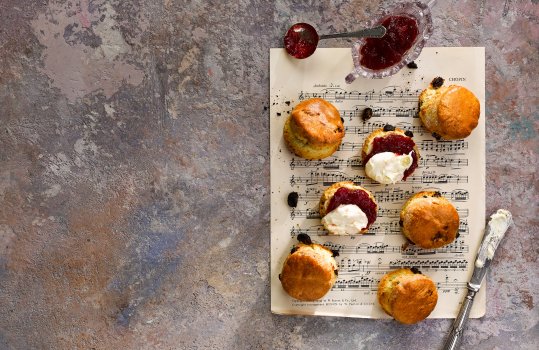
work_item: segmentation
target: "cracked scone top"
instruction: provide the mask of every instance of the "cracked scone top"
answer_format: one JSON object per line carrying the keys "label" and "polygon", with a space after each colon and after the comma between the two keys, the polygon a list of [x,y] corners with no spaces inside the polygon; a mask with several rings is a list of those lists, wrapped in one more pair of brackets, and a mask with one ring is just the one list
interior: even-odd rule
{"label": "cracked scone top", "polygon": [[285,124],[283,132],[284,139],[289,149],[295,154],[303,158],[310,159],[322,159],[330,156],[339,148],[345,133],[343,122],[336,107],[324,99],[318,98],[313,98],[301,102],[295,106]]}
{"label": "cracked scone top", "polygon": [[471,91],[464,87],[457,85],[443,86],[444,79],[437,77],[431,82],[430,86],[421,93],[419,97],[419,116],[424,127],[438,139],[453,140],[465,138],[471,134],[473,130],[477,127],[480,114],[480,103],[476,96]]}

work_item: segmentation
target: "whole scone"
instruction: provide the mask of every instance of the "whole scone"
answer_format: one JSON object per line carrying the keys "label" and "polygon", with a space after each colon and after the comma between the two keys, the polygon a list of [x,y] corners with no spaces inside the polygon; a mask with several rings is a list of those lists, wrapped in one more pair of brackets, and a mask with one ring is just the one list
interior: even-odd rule
{"label": "whole scone", "polygon": [[322,218],[322,224],[330,234],[341,235],[364,234],[376,219],[378,207],[374,197],[371,192],[361,186],[357,185],[350,181],[344,181],[333,184],[324,191],[319,202],[319,211]]}
{"label": "whole scone", "polygon": [[343,122],[336,107],[324,99],[318,98],[313,98],[301,102],[292,110],[291,114],[285,123],[283,132],[285,141],[289,149],[295,154],[303,158],[310,159],[321,159],[331,156],[339,147],[345,134]]}
{"label": "whole scone", "polygon": [[444,197],[439,192],[431,191],[423,191],[413,195],[405,203],[400,214],[400,223],[403,234],[412,242],[418,246],[427,249],[438,248],[448,244],[454,241],[457,235],[459,226],[459,216],[455,207]]}
{"label": "whole scone", "polygon": [[385,184],[392,184],[404,180],[413,173],[418,166],[420,155],[418,148],[412,138],[414,133],[387,124],[385,127],[373,131],[365,140],[362,149],[362,160],[365,167],[366,175],[377,182]]}
{"label": "whole scone", "polygon": [[377,293],[379,302],[384,311],[398,321],[404,324],[413,324],[426,319],[434,309],[437,303],[438,297],[437,289],[435,283],[428,277],[422,274],[418,271],[407,268],[403,268],[388,273],[384,275],[379,284]]}
{"label": "whole scone", "polygon": [[297,239],[303,241],[294,246],[285,261],[279,278],[284,290],[293,298],[304,301],[312,301],[322,298],[332,287],[337,280],[338,267],[334,257],[334,252],[323,246],[318,244],[312,243],[308,235],[304,234],[300,234]]}
{"label": "whole scone", "polygon": [[464,87],[458,85],[442,86],[444,80],[438,77],[433,80],[428,88],[423,91],[419,97],[419,116],[425,128],[430,132],[438,139],[452,140],[465,138],[470,135],[473,130],[478,124],[480,113],[480,103],[476,96],[469,90]]}

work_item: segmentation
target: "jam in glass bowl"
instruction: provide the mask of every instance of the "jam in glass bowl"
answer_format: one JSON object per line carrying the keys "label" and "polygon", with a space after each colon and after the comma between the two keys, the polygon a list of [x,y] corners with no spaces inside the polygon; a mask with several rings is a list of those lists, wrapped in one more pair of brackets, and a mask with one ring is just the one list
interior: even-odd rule
{"label": "jam in glass bowl", "polygon": [[366,24],[367,28],[382,25],[388,30],[383,38],[361,38],[352,45],[352,56],[354,64],[354,69],[346,78],[346,82],[350,83],[360,76],[368,78],[382,78],[395,74],[407,64],[418,57],[427,40],[431,36],[433,29],[432,19],[429,6],[417,1],[413,1],[399,4],[383,12],[380,16]]}

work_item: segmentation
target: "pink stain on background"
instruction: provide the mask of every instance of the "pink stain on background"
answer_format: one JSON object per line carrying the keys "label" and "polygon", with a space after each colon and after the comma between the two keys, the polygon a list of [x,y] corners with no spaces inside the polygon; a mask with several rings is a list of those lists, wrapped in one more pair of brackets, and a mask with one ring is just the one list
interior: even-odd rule
{"label": "pink stain on background", "polygon": [[78,15],[79,19],[80,22],[83,28],[90,28],[91,26],[91,22],[89,18],[90,15],[88,9],[88,0],[81,0],[80,2],[80,6],[81,10]]}

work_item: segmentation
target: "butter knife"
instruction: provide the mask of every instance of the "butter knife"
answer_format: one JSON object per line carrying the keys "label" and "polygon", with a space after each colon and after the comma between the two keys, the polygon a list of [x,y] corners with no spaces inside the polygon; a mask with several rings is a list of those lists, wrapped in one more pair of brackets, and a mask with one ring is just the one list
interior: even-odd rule
{"label": "butter knife", "polygon": [[457,348],[461,340],[465,325],[469,316],[472,305],[476,294],[479,290],[482,282],[493,258],[496,250],[506,231],[512,223],[512,216],[510,212],[504,209],[500,209],[491,216],[490,220],[486,227],[484,235],[474,263],[474,270],[471,278],[467,285],[468,292],[462,304],[460,311],[453,324],[449,335],[443,347],[444,350],[453,350]]}

